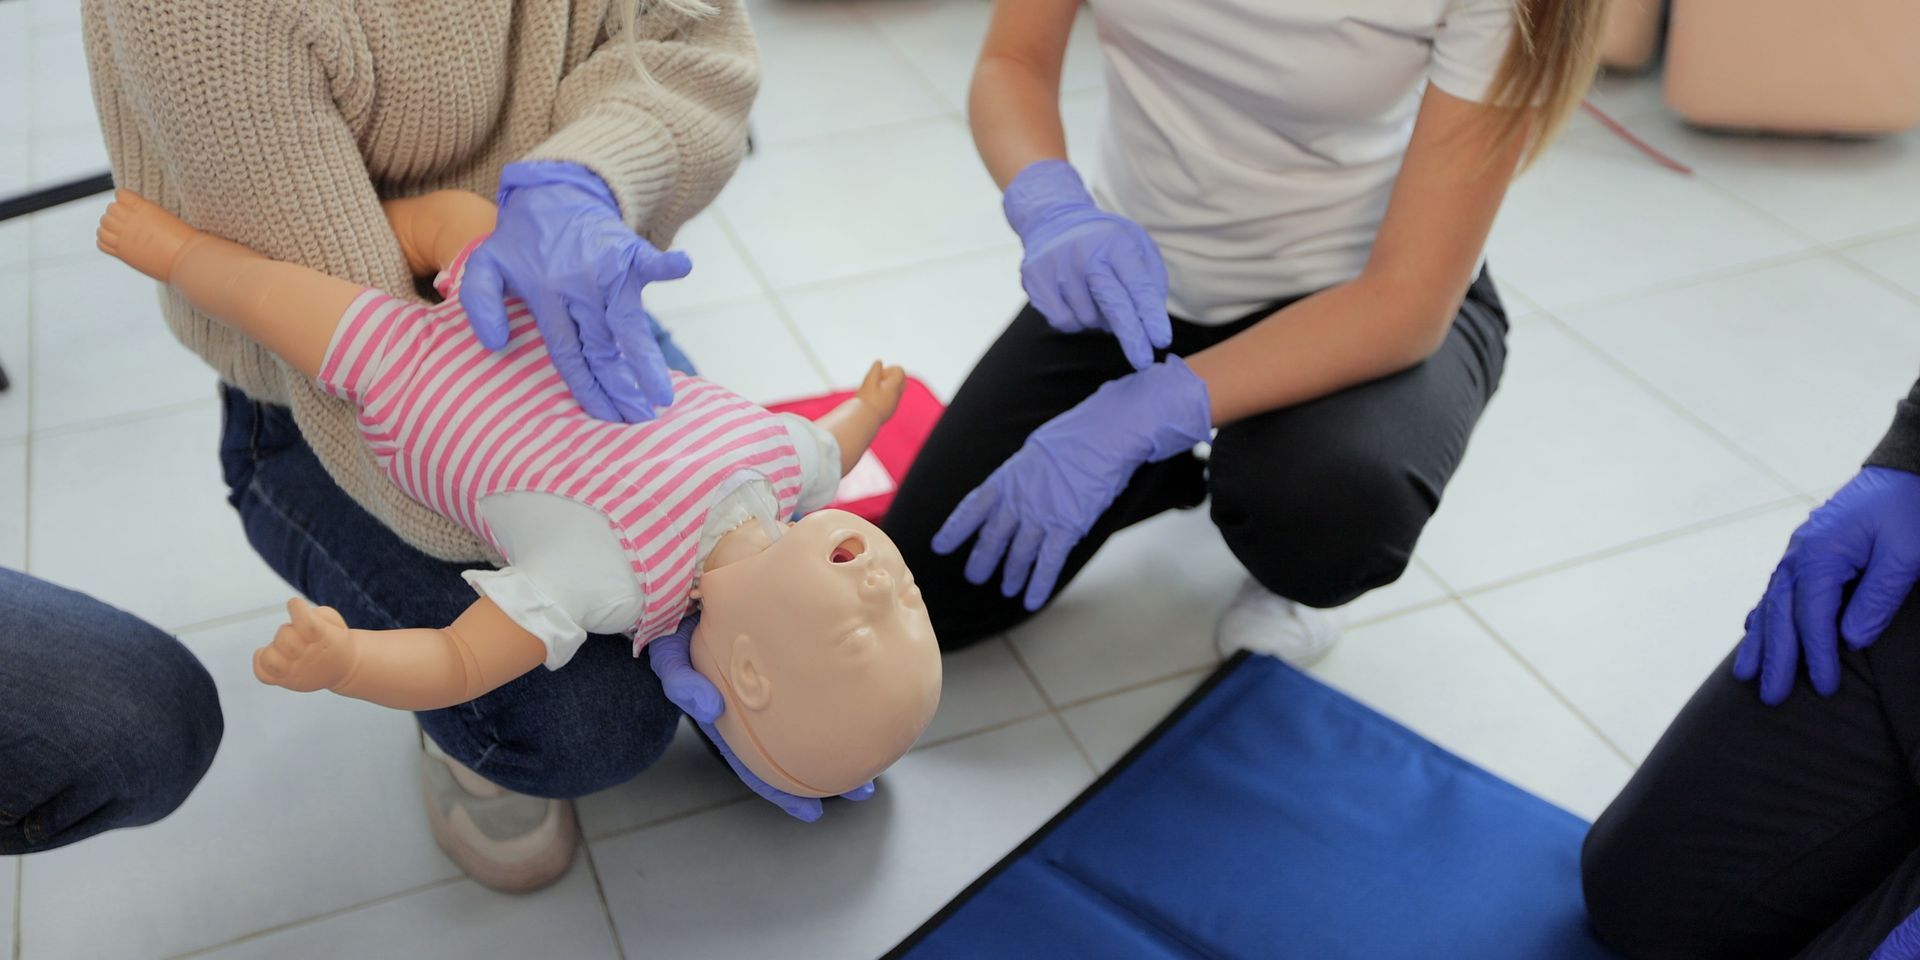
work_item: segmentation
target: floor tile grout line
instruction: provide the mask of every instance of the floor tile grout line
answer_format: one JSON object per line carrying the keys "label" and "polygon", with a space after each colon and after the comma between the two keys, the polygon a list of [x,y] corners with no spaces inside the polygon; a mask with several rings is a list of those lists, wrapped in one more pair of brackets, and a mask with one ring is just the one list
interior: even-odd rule
{"label": "floor tile grout line", "polygon": [[1632,367],[1570,324],[1550,312],[1543,315],[1546,320],[1584,350],[1636,386],[1657,403],[1706,434],[1721,446],[1787,492],[1799,493],[1799,487],[1761,458],[1645,377]]}
{"label": "floor tile grout line", "polygon": [[1043,708],[1000,720],[978,727],[950,734],[921,743],[916,743],[910,750],[915,751],[935,749],[982,734],[999,731],[1044,717],[1053,712],[1051,708]]}
{"label": "floor tile grout line", "polygon": [[1806,506],[1804,495],[1796,493],[1723,514],[1696,521],[1664,531],[1558,561],[1536,568],[1462,589],[1457,589],[1441,580],[1453,600],[1467,600],[1510,587],[1531,582],[1576,568],[1748,520],[1788,506]]}
{"label": "floor tile grout line", "polygon": [[964,127],[964,119],[956,116],[941,100],[941,112],[868,125],[856,128],[814,132],[792,137],[777,138],[770,140],[755,138],[755,155],[765,151],[783,151],[790,148],[819,146],[825,144],[844,143],[847,139],[882,133],[889,133],[916,126],[948,125],[960,119]]}
{"label": "floor tile grout line", "polygon": [[1056,710],[1063,714],[1069,711],[1114,697],[1136,692],[1158,684],[1218,669],[1220,662],[1216,661],[1198,666],[1185,668],[1149,679],[1130,683],[1098,694],[1093,694],[1063,703]]}
{"label": "floor tile grout line", "polygon": [[[23,356],[18,359],[18,383],[14,388],[22,391],[27,432],[23,439],[23,482],[22,501],[24,513],[22,520],[21,558],[22,570],[29,569],[33,551],[33,470],[35,454],[34,438],[32,429],[37,379],[33,374],[32,362],[35,334],[32,320],[34,291],[33,274],[30,268],[25,274],[27,313],[23,341]],[[32,228],[29,224],[27,232],[28,244],[32,243]]]}
{"label": "floor tile grout line", "polygon": [[[1550,306],[1530,297],[1540,310],[1533,316],[1556,318],[1615,306],[1634,300],[1672,292],[1703,284],[1736,278],[1774,268],[1817,259],[1832,253],[1816,243],[1799,249],[1750,260],[1746,260],[1593,297]],[[1490,254],[1490,260],[1497,261],[1498,254]]]}
{"label": "floor tile grout line", "polygon": [[1920,221],[1904,225],[1861,234],[1829,243],[1835,253],[1844,253],[1862,247],[1910,237],[1920,237]]}
{"label": "floor tile grout line", "polygon": [[1608,735],[1557,686],[1528,659],[1512,646],[1480,613],[1464,600],[1457,600],[1456,604],[1471,620],[1479,626],[1496,645],[1562,705],[1587,729],[1627,765],[1630,771],[1638,769],[1639,764],[1630,757],[1625,750]]}
{"label": "floor tile grout line", "polygon": [[29,439],[56,439],[79,435],[97,430],[135,424],[188,412],[201,407],[217,406],[219,402],[217,397],[182,401],[63,424],[39,430],[30,430]]}
{"label": "floor tile grout line", "polygon": [[587,869],[592,880],[595,892],[603,912],[615,949],[616,956],[623,960],[627,960],[627,956],[617,923],[611,911],[610,904],[591,847],[585,836],[581,834],[579,841],[579,853],[586,858]]}
{"label": "floor tile grout line", "polygon": [[968,122],[965,104],[957,107],[948,101],[944,93],[931,76],[922,69],[920,60],[914,57],[897,42],[894,37],[876,24],[871,15],[872,6],[863,6],[853,11],[853,15],[868,27],[879,39],[881,44],[898,65],[903,66],[919,83],[920,88],[948,115],[958,120],[965,126]]}
{"label": "floor tile grout line", "polygon": [[1444,605],[1453,600],[1457,599],[1450,591],[1440,596],[1421,601],[1381,613],[1362,618],[1357,618],[1348,622],[1344,628],[1349,630],[1372,626],[1410,614],[1427,611]]}
{"label": "floor tile grout line", "polygon": [[470,881],[463,873],[453,875],[317,914],[254,931],[221,942],[166,956],[165,960],[192,960],[232,947],[339,917],[422,893]]}
{"label": "floor tile grout line", "polygon": [[722,800],[702,804],[668,815],[602,833],[582,835],[586,843],[600,843],[620,838],[639,832],[741,804],[758,798],[751,794],[732,796]]}
{"label": "floor tile grout line", "polygon": [[1020,249],[1017,237],[1004,243],[989,247],[981,247],[954,253],[949,253],[901,264],[891,265],[823,279],[806,281],[783,287],[773,287],[775,296],[816,293],[841,285],[893,278],[925,269],[950,266],[973,260],[985,260],[990,257],[1017,254]]}
{"label": "floor tile grout line", "polygon": [[[756,800],[755,796],[748,794],[702,805],[666,816],[598,834],[583,835],[588,843],[603,843],[686,819]],[[1050,707],[1014,718],[1001,721],[912,747],[913,751],[945,748],[958,743],[1051,716],[1058,717],[1058,711]]]}
{"label": "floor tile grout line", "polygon": [[761,302],[767,298],[757,289],[740,295],[717,299],[663,307],[649,305],[646,309],[648,313],[665,320],[672,320],[685,315],[753,305]]}
{"label": "floor tile grout line", "polygon": [[829,373],[814,347],[806,337],[773,287],[761,265],[749,253],[730,222],[723,217],[717,217],[716,222],[740,256],[744,265],[767,300],[771,302],[776,316],[794,339],[807,361],[825,385],[830,386],[837,382]]}
{"label": "floor tile grout line", "polygon": [[[1835,252],[1839,242],[1824,240],[1805,229],[1747,199],[1712,175],[1703,171],[1700,165],[1694,164],[1695,178],[1725,199],[1744,208],[1749,212],[1774,225],[1780,229],[1802,239],[1827,252]],[[1900,229],[1910,229],[1918,224],[1909,223]]]}
{"label": "floor tile grout line", "polygon": [[15,960],[21,960],[23,953],[24,934],[23,927],[24,875],[24,856],[14,857],[15,888],[11,906],[13,927],[10,948],[10,956]]}
{"label": "floor tile grout line", "polygon": [[[33,337],[32,308],[34,261],[34,218],[28,217],[23,226],[27,259],[22,269],[27,291],[24,355],[18,361],[23,383],[15,388],[24,390],[27,434],[23,439],[24,506],[21,568],[28,568],[32,545],[32,479],[33,453],[32,414],[34,377],[31,368]],[[13,960],[22,960],[24,949],[24,857],[15,857],[14,866],[15,883],[11,907],[13,928],[9,954]],[[29,72],[27,90],[21,92],[28,97],[28,122],[19,140],[24,148],[29,179],[33,165],[35,127],[32,108],[33,46],[30,38],[27,51]],[[29,32],[33,34],[30,8],[26,15],[29,20]]]}
{"label": "floor tile grout line", "polygon": [[939,112],[845,129],[831,129],[791,136],[768,139],[755,137],[756,152],[763,150],[777,150],[789,147],[815,146],[839,142],[848,137],[855,137],[872,133],[887,132],[914,125],[961,120],[942,101]]}
{"label": "floor tile grout line", "polygon": [[[63,267],[74,266],[101,256],[99,252],[91,249],[43,254],[35,254],[31,249],[35,232],[30,225],[27,234],[30,247],[27,261],[23,264],[27,269],[36,270],[43,267]],[[30,222],[52,213],[52,209],[31,215],[25,219]],[[69,205],[86,202],[84,199],[69,201]]]}
{"label": "floor tile grout line", "polygon": [[1831,251],[1834,258],[1845,268],[1893,294],[1916,305],[1920,305],[1920,291],[1912,290],[1896,282],[1850,256],[1843,249],[1837,248]]}
{"label": "floor tile grout line", "polygon": [[[1755,204],[1721,182],[1698,163],[1691,163],[1689,179],[1705,187],[1723,199],[1781,230],[1789,235],[1815,247],[1826,248],[1825,243],[1807,231]],[[1680,157],[1680,152],[1674,152],[1674,157]],[[1579,147],[1577,142],[1572,146]]]}
{"label": "floor tile grout line", "polygon": [[1061,712],[1053,709],[1050,714],[1087,766],[1088,770],[1097,778],[1101,772],[1100,767],[1093,759],[1090,753],[1066,721]]}
{"label": "floor tile grout line", "polygon": [[998,637],[1005,645],[1016,664],[1027,678],[1029,683],[1039,694],[1042,702],[1049,711],[1057,711],[1059,707],[1039,679],[1037,674],[1023,656],[1008,634],[1003,633]]}
{"label": "floor tile grout line", "polygon": [[[1825,240],[1750,200],[1695,163],[1693,177],[1726,200],[1739,206],[1784,231],[1811,244],[1814,248],[1844,257],[1844,251],[1853,247],[1895,238],[1920,231],[1920,220],[1836,240]],[[1920,296],[1900,288],[1898,291],[1920,302]],[[1805,138],[1775,137],[1771,142],[1800,140]]]}
{"label": "floor tile grout line", "polygon": [[[283,612],[286,608],[283,601],[189,623],[164,629],[175,635],[204,632]],[[289,586],[290,591],[295,589]]]}

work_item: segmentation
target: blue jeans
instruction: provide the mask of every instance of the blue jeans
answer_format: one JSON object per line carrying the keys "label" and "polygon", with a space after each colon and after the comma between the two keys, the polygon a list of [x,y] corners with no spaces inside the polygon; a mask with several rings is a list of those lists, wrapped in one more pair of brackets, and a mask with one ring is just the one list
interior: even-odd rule
{"label": "blue jeans", "polygon": [[153,823],[175,810],[201,779],[211,763],[224,729],[216,688],[200,662],[171,636],[132,616],[79,593],[6,569],[0,569],[0,854],[31,853],[65,845],[110,829]]}
{"label": "blue jeans", "polygon": [[[312,602],[336,608],[351,627],[373,629],[436,627],[452,623],[477,597],[460,573],[475,566],[444,562],[413,548],[362,508],[334,483],[302,437],[288,409],[254,400],[230,386],[222,386],[225,416],[220,455],[230,497],[253,547],[270,566]],[[624,783],[657,761],[673,737],[681,713],[663,695],[658,678],[622,636],[592,636],[560,671],[540,667],[466,704],[415,714],[423,730],[449,755],[488,780],[513,791],[545,797],[573,798]],[[689,373],[692,367],[663,331],[660,342],[670,366]]]}

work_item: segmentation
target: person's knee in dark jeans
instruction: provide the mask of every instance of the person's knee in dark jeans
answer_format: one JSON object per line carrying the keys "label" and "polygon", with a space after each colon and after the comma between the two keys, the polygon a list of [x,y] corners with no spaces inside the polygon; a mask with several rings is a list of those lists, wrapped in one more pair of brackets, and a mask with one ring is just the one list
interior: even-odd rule
{"label": "person's knee in dark jeans", "polygon": [[1630,958],[1865,958],[1898,922],[1920,908],[1920,784],[1912,758],[1920,755],[1920,593],[1915,593],[1872,647],[1840,650],[1842,680],[1834,696],[1818,697],[1802,673],[1791,696],[1779,707],[1762,704],[1755,686],[1732,677],[1730,655],[1715,668],[1589,833],[1581,853],[1582,884],[1591,923],[1602,940]]}
{"label": "person's knee in dark jeans", "polygon": [[139,619],[86,596],[10,570],[0,569],[0,854],[29,853],[65,845],[111,829],[149,824],[166,817],[182,804],[210,767],[224,730],[217,690],[201,663],[173,637]]}
{"label": "person's knee in dark jeans", "polygon": [[464,705],[416,714],[422,728],[444,751],[487,780],[517,793],[556,799],[573,799],[625,783],[657,763],[677,732],[681,713],[665,696],[657,676],[631,653],[631,642],[624,637],[590,636],[561,672],[540,668]]}

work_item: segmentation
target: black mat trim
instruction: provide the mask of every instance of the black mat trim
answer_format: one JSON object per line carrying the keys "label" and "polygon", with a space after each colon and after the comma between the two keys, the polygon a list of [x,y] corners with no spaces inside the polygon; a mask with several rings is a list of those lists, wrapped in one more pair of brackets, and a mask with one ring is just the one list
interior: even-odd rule
{"label": "black mat trim", "polygon": [[110,191],[114,188],[111,173],[103,173],[30,191],[24,194],[0,200],[0,222],[31,214],[72,201]]}
{"label": "black mat trim", "polygon": [[1118,761],[1056,815],[950,901],[880,960],[901,960],[1007,869],[1024,857],[1133,765],[1137,759],[1155,746],[1161,738],[1251,656],[1246,650],[1235,653]]}

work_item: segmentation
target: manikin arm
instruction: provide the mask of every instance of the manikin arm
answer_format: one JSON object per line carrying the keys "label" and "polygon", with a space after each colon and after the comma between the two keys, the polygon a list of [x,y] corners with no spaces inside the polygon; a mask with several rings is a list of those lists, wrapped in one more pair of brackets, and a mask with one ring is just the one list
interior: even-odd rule
{"label": "manikin arm", "polygon": [[417,277],[431,276],[448,266],[468,245],[494,230],[498,209],[493,202],[471,192],[456,190],[441,190],[419,196],[382,201],[381,205],[413,275]]}
{"label": "manikin arm", "polygon": [[491,599],[479,599],[448,627],[440,629],[362,630],[348,628],[337,612],[296,598],[288,602],[290,622],[280,628],[272,642],[255,653],[254,666],[258,680],[302,692],[324,689],[396,709],[419,711],[443,708],[470,701],[543,664],[546,654],[545,644],[516,624]]}
{"label": "manikin arm", "polygon": [[841,453],[840,473],[843,477],[849,473],[875,439],[880,428],[896,411],[904,390],[905,376],[901,367],[883,365],[876,360],[870,367],[855,396],[815,421],[835,437]]}
{"label": "manikin arm", "polygon": [[[245,334],[309,377],[317,377],[336,326],[345,310],[367,288],[296,264],[276,261],[238,244],[201,232],[139,195],[122,189],[103,217],[98,234],[99,248],[177,290],[198,310]],[[419,197],[388,201],[382,205],[412,271],[427,276],[450,263],[469,243],[493,229],[495,206],[480,196],[460,191],[440,191]]]}

